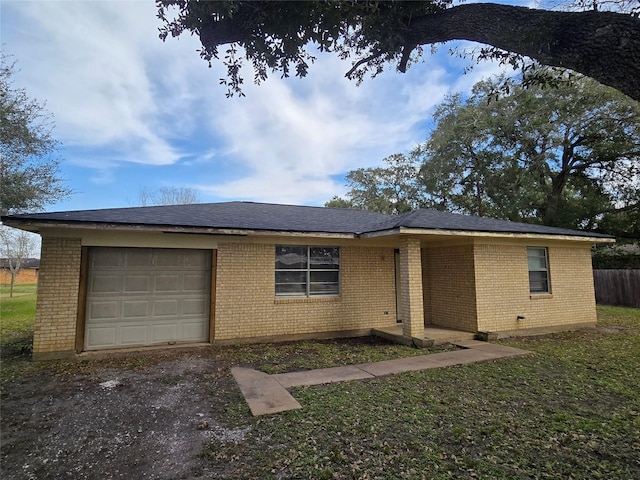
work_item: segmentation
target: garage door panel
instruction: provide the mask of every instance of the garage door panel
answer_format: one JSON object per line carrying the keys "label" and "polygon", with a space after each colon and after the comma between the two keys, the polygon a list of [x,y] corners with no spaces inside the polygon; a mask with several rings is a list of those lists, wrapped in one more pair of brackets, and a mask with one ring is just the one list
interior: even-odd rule
{"label": "garage door panel", "polygon": [[138,267],[143,267],[152,268],[154,264],[154,251],[149,249],[131,249],[125,252],[126,263],[127,267],[131,268]]}
{"label": "garage door panel", "polygon": [[123,293],[134,293],[138,294],[143,293],[151,293],[151,281],[148,275],[127,275],[124,279],[124,284]]}
{"label": "garage door panel", "polygon": [[176,274],[163,274],[155,276],[155,291],[158,292],[170,293],[173,292],[177,293],[182,291],[182,287],[181,276]]}
{"label": "garage door panel", "polygon": [[92,257],[92,266],[96,267],[100,267],[110,269],[118,269],[124,265],[124,257],[118,252],[113,249],[101,249],[100,251],[96,250]]}
{"label": "garage door panel", "polygon": [[149,301],[145,300],[129,301],[122,301],[122,318],[147,318],[150,314]]}
{"label": "garage door panel", "polygon": [[177,341],[178,337],[178,329],[175,323],[169,324],[154,324],[152,327],[152,340],[156,343],[173,342]]}
{"label": "garage door panel", "polygon": [[186,341],[199,341],[202,337],[207,335],[207,331],[203,325],[197,321],[193,323],[184,323],[181,325],[182,333],[182,338]]}
{"label": "garage door panel", "polygon": [[184,274],[184,286],[182,290],[192,292],[204,292],[208,290],[208,279],[207,275],[203,274],[190,274]]}
{"label": "garage door panel", "polygon": [[117,328],[112,326],[113,327],[96,327],[92,328],[87,332],[86,339],[87,346],[90,348],[106,348],[111,346],[116,343],[117,335]]}
{"label": "garage door panel", "polygon": [[164,255],[156,257],[156,266],[162,268],[169,267],[173,267],[178,268],[183,266],[183,258],[184,254],[183,251],[167,251]]}
{"label": "garage door panel", "polygon": [[119,275],[108,275],[102,273],[94,276],[89,283],[89,293],[115,294],[119,293],[120,289],[121,281]]}
{"label": "garage door panel", "polygon": [[88,311],[91,319],[96,320],[117,319],[120,315],[119,302],[115,300],[109,301],[92,301],[89,305]]}
{"label": "garage door panel", "polygon": [[199,270],[202,265],[210,265],[211,259],[210,252],[206,251],[198,250],[191,250],[187,251],[184,251],[183,266],[187,269],[194,269]]}
{"label": "garage door panel", "polygon": [[144,344],[148,343],[148,326],[145,324],[132,324],[130,325],[124,325],[119,328],[119,343],[122,345],[127,345],[127,346]]}
{"label": "garage door panel", "polygon": [[174,316],[178,315],[179,311],[179,299],[172,299],[170,300],[155,300],[153,306],[153,315],[157,317],[166,316]]}
{"label": "garage door panel", "polygon": [[166,343],[207,341],[209,328],[211,267],[211,251],[197,250],[110,248],[90,249],[86,316],[85,349],[116,348],[120,346],[146,345]]}
{"label": "garage door panel", "polygon": [[203,299],[184,299],[182,306],[182,313],[185,315],[196,315],[200,316],[205,314],[208,310],[208,303]]}

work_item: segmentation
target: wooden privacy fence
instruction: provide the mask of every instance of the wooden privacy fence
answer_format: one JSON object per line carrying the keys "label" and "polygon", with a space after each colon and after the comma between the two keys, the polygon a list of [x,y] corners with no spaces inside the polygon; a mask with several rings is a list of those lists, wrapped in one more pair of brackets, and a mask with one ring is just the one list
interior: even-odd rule
{"label": "wooden privacy fence", "polygon": [[596,302],[599,304],[626,306],[640,308],[640,270],[624,269],[617,269],[615,270],[594,270],[594,278]]}

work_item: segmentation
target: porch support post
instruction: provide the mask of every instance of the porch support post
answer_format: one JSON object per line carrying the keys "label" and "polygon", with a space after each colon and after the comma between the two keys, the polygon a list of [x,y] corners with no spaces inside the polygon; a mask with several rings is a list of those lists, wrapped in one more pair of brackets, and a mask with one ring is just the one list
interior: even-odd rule
{"label": "porch support post", "polygon": [[403,324],[403,336],[411,338],[417,338],[422,339],[424,336],[424,318],[423,297],[422,274],[421,253],[420,240],[414,237],[400,237],[400,274],[401,296],[401,309]]}

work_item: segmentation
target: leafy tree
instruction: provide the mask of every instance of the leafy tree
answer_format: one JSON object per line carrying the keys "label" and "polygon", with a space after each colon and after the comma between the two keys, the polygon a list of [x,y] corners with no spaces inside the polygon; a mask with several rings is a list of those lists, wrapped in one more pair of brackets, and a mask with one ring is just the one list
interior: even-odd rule
{"label": "leafy tree", "polygon": [[572,69],[613,87],[640,101],[640,23],[637,6],[628,0],[619,0],[614,4],[630,13],[618,13],[596,10],[599,4],[609,4],[609,0],[578,0],[576,5],[591,11],[554,11],[488,3],[455,4],[452,0],[394,1],[362,0],[289,2],[285,1],[233,1],[213,2],[193,0],[157,0],[158,16],[163,23],[159,33],[162,39],[187,32],[198,36],[202,45],[200,55],[209,62],[220,57],[219,46],[228,45],[222,60],[227,69],[227,78],[220,80],[229,87],[228,95],[241,94],[242,77],[240,73],[242,61],[238,47],[243,48],[245,56],[253,66],[256,84],[265,79],[269,72],[278,72],[285,77],[293,73],[300,78],[305,76],[315,57],[305,48],[312,43],[322,51],[333,51],[342,59],[352,59],[352,66],[346,76],[360,81],[370,72],[374,77],[389,63],[395,63],[401,73],[422,54],[422,47],[454,40],[468,40],[487,45],[478,58],[490,57],[521,66],[523,55],[542,64]]}
{"label": "leafy tree", "polygon": [[328,208],[342,208],[347,209],[352,208],[356,208],[352,201],[338,196],[334,196],[331,200],[327,201],[324,206]]}
{"label": "leafy tree", "polygon": [[347,183],[351,188],[346,199],[335,197],[324,205],[327,207],[340,208],[356,208],[376,211],[387,214],[396,214],[410,211],[422,207],[422,188],[418,181],[419,179],[420,166],[415,156],[407,156],[400,154],[395,154],[383,159],[387,166],[367,169],[361,168],[347,173]]}
{"label": "leafy tree", "polygon": [[11,277],[10,284],[10,297],[13,297],[13,293],[15,284],[15,280],[22,268],[23,262],[31,256],[36,244],[36,239],[34,235],[26,231],[20,231],[0,224],[0,246],[3,258],[2,261],[2,267],[8,271]]}
{"label": "leafy tree", "polygon": [[640,104],[628,100],[622,95],[587,78],[558,83],[557,88],[542,91],[540,87],[525,88],[511,81],[510,94],[492,99],[498,80],[482,81],[475,85],[471,97],[463,101],[460,97],[450,97],[435,111],[436,128],[418,153],[423,160],[422,177],[433,202],[451,210],[521,221],[539,221],[544,224],[571,227],[595,228],[605,213],[638,209],[640,162]]}
{"label": "leafy tree", "polygon": [[[397,161],[388,163],[389,167],[354,170],[347,175],[350,187],[346,200],[358,207],[387,212],[397,197],[386,186],[396,181],[404,203],[412,208],[418,205],[476,215],[574,228],[594,229],[627,236],[637,235],[640,222],[640,104],[611,89],[584,77],[568,79],[559,72],[557,88],[544,90],[540,86],[527,88],[508,79],[509,93],[496,97],[496,88],[504,79],[480,81],[473,88],[472,95],[464,100],[459,94],[448,97],[434,112],[435,126],[428,140],[409,154],[392,156]],[[407,174],[407,166],[420,169],[419,174]]]}
{"label": "leafy tree", "polygon": [[7,57],[3,55],[0,60],[0,215],[41,209],[47,204],[70,195],[70,190],[64,186],[62,179],[58,175],[59,161],[53,156],[59,144],[52,136],[53,123],[51,114],[44,110],[44,105],[28,97],[24,89],[14,88],[11,78],[14,71],[15,63],[7,63]]}

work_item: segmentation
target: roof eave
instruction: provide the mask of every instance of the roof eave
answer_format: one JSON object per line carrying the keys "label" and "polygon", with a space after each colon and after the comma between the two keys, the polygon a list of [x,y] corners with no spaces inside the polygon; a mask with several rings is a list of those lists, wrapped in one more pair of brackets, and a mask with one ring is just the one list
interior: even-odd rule
{"label": "roof eave", "polygon": [[233,236],[289,236],[293,237],[310,236],[321,238],[352,239],[357,236],[353,233],[322,232],[243,229],[231,228],[201,227],[166,225],[151,225],[147,224],[86,222],[38,221],[24,219],[12,218],[4,224],[17,228],[37,233],[44,229],[50,229],[54,228],[80,230],[101,230],[173,233],[210,235]]}
{"label": "roof eave", "polygon": [[415,228],[400,227],[391,229],[373,232],[367,232],[360,235],[361,238],[372,238],[402,234],[411,235],[436,236],[486,237],[495,238],[528,239],[540,239],[557,240],[576,241],[592,243],[615,243],[615,238],[611,237],[601,237],[574,235],[535,233],[505,232],[475,231],[444,229],[425,229]]}

